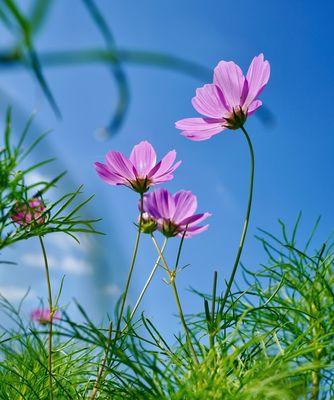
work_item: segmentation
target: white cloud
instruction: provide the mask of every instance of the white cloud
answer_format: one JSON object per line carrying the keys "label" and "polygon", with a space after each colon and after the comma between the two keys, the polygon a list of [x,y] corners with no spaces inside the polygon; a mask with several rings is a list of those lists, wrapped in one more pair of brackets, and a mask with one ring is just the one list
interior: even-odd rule
{"label": "white cloud", "polygon": [[69,256],[64,257],[59,263],[59,267],[63,270],[67,272],[68,272],[81,275],[84,274],[88,274],[92,273],[92,269],[90,265],[84,259],[80,259],[69,255]]}
{"label": "white cloud", "polygon": [[121,294],[121,290],[120,290],[119,286],[113,283],[111,283],[107,285],[103,288],[103,293],[106,295],[113,297],[117,297]]}
{"label": "white cloud", "polygon": [[92,248],[92,241],[86,235],[82,234],[78,234],[77,236],[81,244],[79,244],[72,238],[62,233],[56,233],[48,237],[48,243],[62,250],[71,251],[75,251],[88,253]]}
{"label": "white cloud", "polygon": [[[65,256],[57,258],[53,256],[48,255],[48,260],[50,269],[55,269],[74,274],[79,275],[84,275],[92,273],[92,269],[89,263],[85,260],[81,258],[70,255]],[[26,265],[31,267],[40,268],[44,268],[44,264],[42,256],[36,253],[25,253],[22,257],[22,262]]]}
{"label": "white cloud", "polygon": [[[19,301],[23,299],[27,294],[29,289],[25,288],[16,286],[0,286],[0,294],[4,297],[9,301]],[[30,290],[28,295],[29,297],[36,294],[34,292]]]}
{"label": "white cloud", "polygon": [[30,185],[38,183],[42,181],[45,182],[49,182],[50,180],[47,176],[43,175],[40,173],[36,171],[31,171],[33,172],[28,173],[26,177],[26,183]]}

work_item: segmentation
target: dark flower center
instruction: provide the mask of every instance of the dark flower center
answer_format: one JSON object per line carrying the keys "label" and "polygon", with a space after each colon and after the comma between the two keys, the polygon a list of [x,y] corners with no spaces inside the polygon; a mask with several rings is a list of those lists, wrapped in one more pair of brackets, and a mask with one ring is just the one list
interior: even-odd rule
{"label": "dark flower center", "polygon": [[181,230],[179,225],[175,224],[173,221],[169,220],[164,220],[163,224],[162,225],[162,233],[167,237],[173,237],[180,233],[183,230]]}
{"label": "dark flower center", "polygon": [[151,180],[146,177],[144,178],[136,178],[136,180],[129,181],[133,190],[141,194],[147,192],[151,184]]}
{"label": "dark flower center", "polygon": [[225,117],[226,124],[223,125],[229,129],[235,130],[238,129],[243,126],[247,118],[247,112],[246,114],[240,105],[239,107],[235,108],[233,108],[233,111],[228,118]]}

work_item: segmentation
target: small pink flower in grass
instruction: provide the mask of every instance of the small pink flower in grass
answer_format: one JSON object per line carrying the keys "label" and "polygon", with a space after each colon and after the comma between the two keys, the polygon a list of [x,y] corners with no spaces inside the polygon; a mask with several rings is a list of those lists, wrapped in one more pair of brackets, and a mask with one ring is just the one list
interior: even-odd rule
{"label": "small pink flower in grass", "polygon": [[[37,322],[42,325],[46,325],[50,323],[51,321],[51,314],[49,309],[37,308],[32,311],[30,315],[31,320]],[[60,312],[56,310],[53,314],[52,320],[60,320]]]}
{"label": "small pink flower in grass", "polygon": [[27,226],[34,223],[39,225],[45,223],[45,217],[41,216],[45,209],[45,204],[40,198],[36,197],[32,198],[25,203],[23,202],[17,202],[14,206],[12,210],[11,218],[13,222],[23,226]]}
{"label": "small pink flower in grass", "polygon": [[179,161],[173,165],[176,157],[175,150],[168,152],[162,160],[157,163],[156,151],[148,141],[143,141],[134,146],[129,158],[118,152],[112,150],[107,153],[105,164],[98,162],[94,164],[95,169],[102,180],[111,185],[124,185],[139,193],[143,194],[148,190],[150,186],[165,182],[173,179],[173,172],[177,169],[181,162]]}
{"label": "small pink flower in grass", "polygon": [[154,191],[144,196],[143,209],[144,207],[144,216],[146,215],[148,219],[155,220],[158,228],[166,237],[183,236],[185,233],[185,237],[190,237],[207,229],[209,225],[201,226],[197,226],[212,214],[208,213],[195,214],[197,207],[197,198],[190,191],[180,190],[173,195],[166,190],[161,188]]}
{"label": "small pink flower in grass", "polygon": [[178,121],[175,125],[177,129],[182,130],[182,135],[192,140],[198,141],[208,139],[226,129],[238,129],[244,124],[248,116],[252,115],[262,104],[258,97],[268,82],[270,74],[270,67],[269,62],[264,60],[263,53],[252,60],[245,78],[239,66],[233,62],[220,61],[214,71],[214,80],[212,84],[207,84],[196,90],[196,95],[192,100],[192,106],[201,114],[205,116],[201,118],[189,118]]}

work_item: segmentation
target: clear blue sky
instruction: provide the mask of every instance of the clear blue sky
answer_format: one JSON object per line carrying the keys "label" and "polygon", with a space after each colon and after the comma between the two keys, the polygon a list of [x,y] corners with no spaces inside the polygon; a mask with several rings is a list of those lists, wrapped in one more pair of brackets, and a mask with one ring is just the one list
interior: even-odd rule
{"label": "clear blue sky", "polygon": [[[246,123],[254,144],[256,157],[255,198],[249,233],[242,259],[253,270],[266,258],[254,237],[257,226],[277,233],[279,217],[291,225],[300,210],[304,213],[300,232],[301,238],[307,234],[318,215],[323,217],[317,236],[318,240],[324,239],[333,229],[333,152],[334,146],[332,109],[334,58],[331,48],[334,28],[332,21],[334,6],[332,1],[246,1],[144,1],[138,2],[100,0],[99,4],[114,33],[118,45],[123,48],[163,51],[197,62],[211,69],[222,59],[236,61],[245,71],[254,55],[263,52],[271,64],[271,79],[261,98],[274,115],[274,124],[265,125],[256,117],[251,117]],[[103,143],[95,139],[94,132],[107,122],[116,99],[115,87],[107,67],[98,65],[46,69],[46,75],[63,114],[63,120],[57,122],[34,81],[25,71],[0,70],[0,86],[22,105],[27,112],[38,108],[38,122],[42,127],[55,129],[49,139],[49,145],[67,168],[76,183],[84,183],[87,193],[97,193],[89,212],[104,219],[103,229],[109,236],[103,240],[108,260],[104,270],[99,268],[96,273],[85,278],[84,288],[89,288],[88,281],[97,282],[95,289],[82,291],[81,281],[69,274],[65,288],[64,299],[75,297],[87,304],[103,291],[103,285],[120,284],[124,281],[135,232],[132,223],[137,215],[137,200],[135,194],[124,188],[109,187],[98,179],[92,167],[94,160],[102,160],[109,148],[129,153],[133,145],[144,139],[149,140],[161,155],[174,147],[183,163],[168,188],[172,190],[189,189],[198,195],[200,210],[212,212],[209,231],[186,242],[182,263],[191,265],[177,278],[187,311],[193,311],[198,300],[185,291],[189,285],[206,292],[210,289],[214,270],[218,270],[221,281],[228,276],[239,241],[246,202],[249,168],[249,158],[245,141],[239,132],[227,131],[206,142],[192,142],[180,136],[174,127],[174,120],[195,115],[190,101],[196,88],[205,83],[183,74],[152,67],[124,65],[131,87],[131,103],[127,120],[118,135]],[[104,46],[103,40],[80,1],[72,1],[70,11],[66,0],[58,0],[51,11],[49,20],[36,45],[40,51]],[[142,306],[166,332],[177,323],[172,314],[175,310],[170,288],[162,283],[162,271],[156,279]],[[130,296],[134,299],[151,267],[155,255],[149,239],[145,237]],[[6,46],[7,35],[0,39],[1,47]],[[113,304],[111,289],[106,304]],[[171,250],[170,261],[175,256]],[[96,315],[101,315],[102,305]]]}

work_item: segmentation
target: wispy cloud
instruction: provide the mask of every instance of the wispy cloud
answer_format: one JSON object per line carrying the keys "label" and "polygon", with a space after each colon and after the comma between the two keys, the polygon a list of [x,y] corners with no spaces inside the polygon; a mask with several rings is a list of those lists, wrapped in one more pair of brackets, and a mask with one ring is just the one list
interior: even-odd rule
{"label": "wispy cloud", "polygon": [[103,288],[103,293],[106,295],[113,297],[117,297],[121,294],[121,290],[120,290],[119,286],[114,283],[111,283],[107,285]]}
{"label": "wispy cloud", "polygon": [[[27,294],[28,290],[25,286],[25,288],[17,286],[13,286],[9,285],[10,286],[0,286],[0,294],[4,297],[9,301],[19,301],[23,299]],[[35,293],[31,290],[30,289],[28,296],[35,296]]]}
{"label": "wispy cloud", "polygon": [[[51,270],[54,269],[78,275],[86,275],[92,273],[92,269],[89,263],[85,259],[75,256],[70,255],[66,255],[62,257],[56,257],[49,254],[48,259]],[[22,263],[30,267],[40,268],[44,268],[43,260],[41,256],[35,253],[25,253],[21,259]]]}

